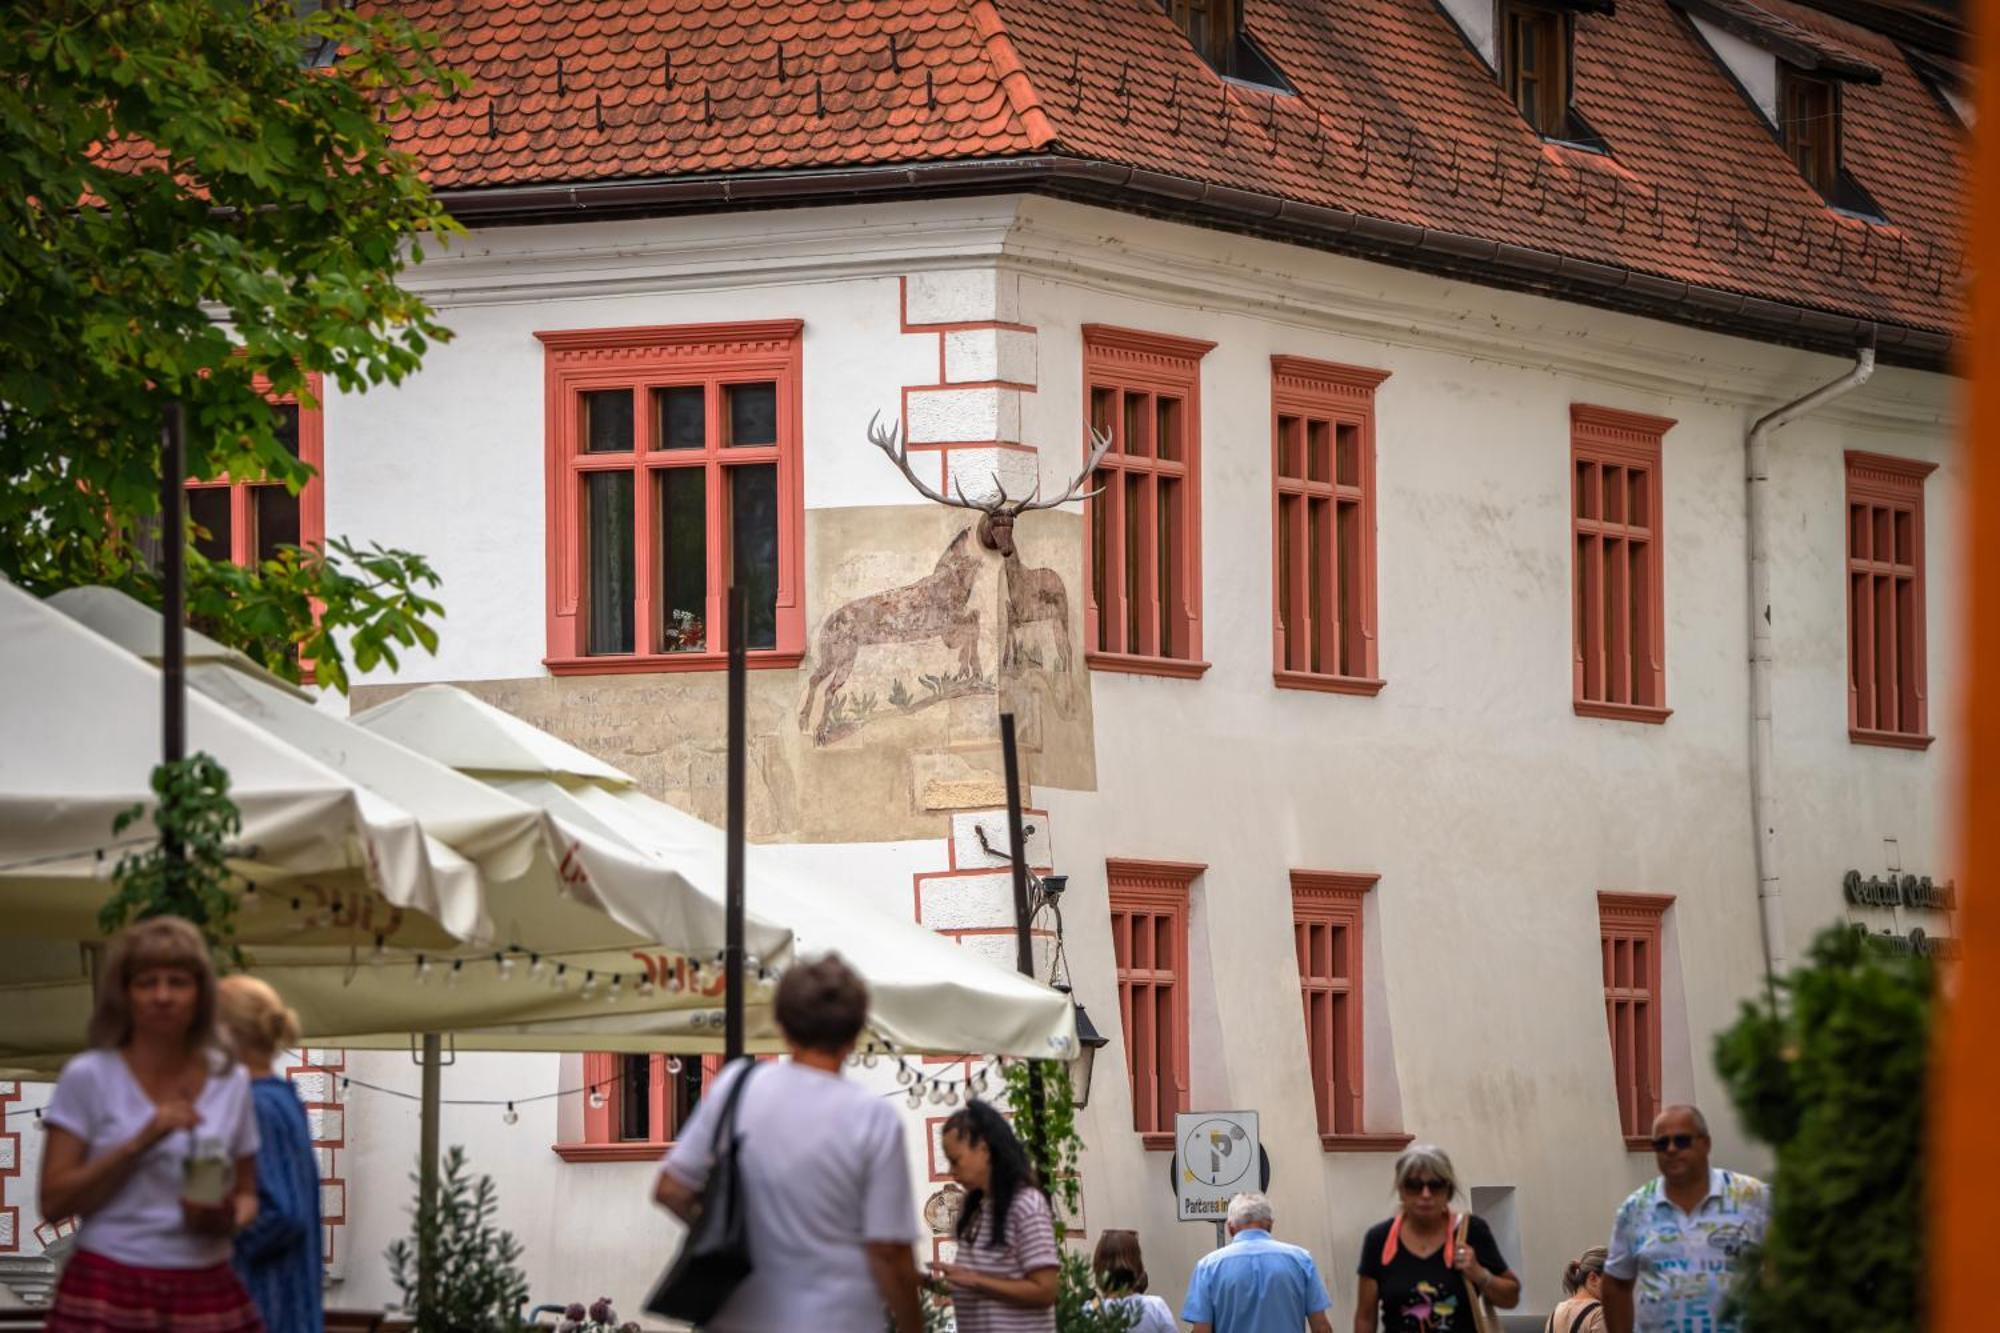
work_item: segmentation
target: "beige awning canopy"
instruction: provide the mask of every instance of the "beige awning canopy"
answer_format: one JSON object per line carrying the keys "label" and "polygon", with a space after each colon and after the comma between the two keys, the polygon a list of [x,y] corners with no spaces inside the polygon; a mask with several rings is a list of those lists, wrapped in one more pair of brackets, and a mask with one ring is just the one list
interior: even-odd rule
{"label": "beige awning canopy", "polygon": [[[647,796],[620,771],[458,690],[430,686],[370,712],[367,727],[337,718],[236,652],[190,635],[190,745],[222,760],[245,812],[243,872],[263,889],[240,917],[251,968],[285,993],[317,1044],[402,1047],[412,1032],[449,1032],[467,1049],[721,1050],[722,834]],[[114,591],[78,590],[53,599],[78,625],[9,587],[0,587],[0,719],[41,718],[30,749],[0,751],[0,863],[0,897],[0,1067],[51,1068],[79,1042],[90,998],[80,946],[93,942],[110,866],[89,851],[108,840],[111,814],[143,799],[158,732],[159,675],[137,656],[158,653],[158,615]],[[838,949],[871,981],[880,1036],[913,1052],[1065,1056],[1075,1045],[1065,997],[965,953],[919,926],[871,911],[831,884],[808,891],[751,849],[747,945],[765,969],[781,968],[798,949]],[[746,1024],[754,1050],[776,1046],[768,995],[752,973]],[[374,850],[369,835],[402,839],[393,860]],[[345,810],[357,826],[342,839],[327,824]],[[55,756],[61,763],[27,764],[26,753]]]}

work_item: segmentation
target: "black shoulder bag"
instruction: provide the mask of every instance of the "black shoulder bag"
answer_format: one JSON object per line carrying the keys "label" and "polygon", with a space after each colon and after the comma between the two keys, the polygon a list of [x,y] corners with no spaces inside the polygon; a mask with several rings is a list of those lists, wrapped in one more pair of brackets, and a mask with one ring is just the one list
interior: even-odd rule
{"label": "black shoulder bag", "polygon": [[690,1224],[678,1255],[645,1303],[648,1313],[700,1325],[712,1318],[753,1270],[735,1124],[737,1104],[757,1065],[752,1059],[735,1081],[718,1117],[712,1141],[713,1162],[701,1198],[701,1209]]}

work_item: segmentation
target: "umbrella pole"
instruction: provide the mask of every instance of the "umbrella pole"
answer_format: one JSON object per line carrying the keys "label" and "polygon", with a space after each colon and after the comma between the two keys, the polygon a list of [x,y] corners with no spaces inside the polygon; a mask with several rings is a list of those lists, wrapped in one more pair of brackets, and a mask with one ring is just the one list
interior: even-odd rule
{"label": "umbrella pole", "polygon": [[[1012,886],[1016,923],[1017,969],[1023,976],[1034,976],[1028,861],[1024,827],[1015,718],[1011,711],[1000,714],[1002,756],[1006,795]],[[1030,1158],[1039,1164],[1043,1160],[1044,1136],[1044,1097],[1040,1063],[1030,1060],[1028,1075],[1029,1116],[1028,1121]]]}
{"label": "umbrella pole", "polygon": [[[185,555],[184,490],[185,466],[184,423],[181,403],[175,402],[166,405],[162,433],[162,461],[159,498],[161,510],[162,640],[162,763],[171,766],[185,757]],[[171,860],[180,861],[184,852],[177,839],[167,836],[164,849]]]}
{"label": "umbrella pole", "polygon": [[441,1036],[434,1032],[421,1034],[421,1065],[418,1261],[418,1311],[423,1312],[432,1309],[438,1257],[435,1251],[439,1181],[439,1125],[441,1106]]}
{"label": "umbrella pole", "polygon": [[727,772],[725,938],[725,1060],[735,1060],[744,1053],[744,899],[746,716],[746,635],[747,601],[743,589],[732,581],[727,594]]}

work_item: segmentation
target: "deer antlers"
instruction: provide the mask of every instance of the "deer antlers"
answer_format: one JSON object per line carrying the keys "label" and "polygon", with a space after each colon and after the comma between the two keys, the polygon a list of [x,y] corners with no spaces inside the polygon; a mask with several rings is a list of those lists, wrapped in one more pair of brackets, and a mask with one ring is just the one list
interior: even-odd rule
{"label": "deer antlers", "polygon": [[1022,512],[1059,507],[1073,499],[1089,499],[1099,491],[1080,492],[1110,448],[1111,436],[1092,427],[1093,448],[1084,465],[1059,496],[1043,500],[1039,480],[1028,498],[1012,499],[996,474],[992,476],[996,498],[982,503],[967,498],[955,478],[952,487],[955,495],[944,494],[918,477],[909,462],[900,422],[887,428],[881,427],[879,412],[872,416],[866,437],[887,456],[920,494],[937,503],[982,513],[978,533],[982,545],[1007,557],[1013,556],[1012,525]]}

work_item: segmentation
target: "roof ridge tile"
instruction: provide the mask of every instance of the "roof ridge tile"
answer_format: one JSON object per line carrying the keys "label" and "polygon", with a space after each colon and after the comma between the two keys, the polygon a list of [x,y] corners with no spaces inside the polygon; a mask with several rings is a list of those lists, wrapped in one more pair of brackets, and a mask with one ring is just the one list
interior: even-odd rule
{"label": "roof ridge tile", "polygon": [[970,13],[998,80],[1032,147],[1039,150],[1058,142],[1060,138],[1045,110],[1001,17],[991,0],[974,0]]}

